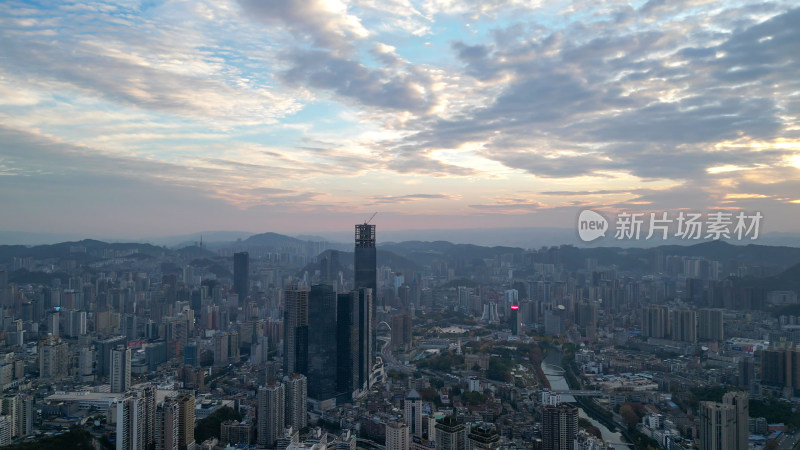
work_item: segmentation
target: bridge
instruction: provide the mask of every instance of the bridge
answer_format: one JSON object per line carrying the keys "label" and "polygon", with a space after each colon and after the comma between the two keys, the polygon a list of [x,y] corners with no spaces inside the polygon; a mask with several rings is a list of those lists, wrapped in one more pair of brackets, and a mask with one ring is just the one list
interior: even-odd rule
{"label": "bridge", "polygon": [[598,390],[556,390],[554,391],[550,391],[550,395],[567,395],[587,397],[604,397],[609,395],[606,392]]}

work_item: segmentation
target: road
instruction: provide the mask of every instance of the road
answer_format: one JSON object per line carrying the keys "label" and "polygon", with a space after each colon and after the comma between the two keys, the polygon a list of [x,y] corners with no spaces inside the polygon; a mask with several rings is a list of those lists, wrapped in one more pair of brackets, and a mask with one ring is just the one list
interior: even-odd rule
{"label": "road", "polygon": [[778,450],[791,450],[795,448],[800,440],[800,430],[792,434],[784,433],[779,441]]}

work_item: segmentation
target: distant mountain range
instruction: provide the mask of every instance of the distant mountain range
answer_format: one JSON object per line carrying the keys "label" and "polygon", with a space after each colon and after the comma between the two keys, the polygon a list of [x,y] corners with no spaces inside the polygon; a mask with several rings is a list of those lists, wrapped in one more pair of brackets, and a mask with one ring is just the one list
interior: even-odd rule
{"label": "distant mountain range", "polygon": [[[595,259],[600,266],[613,266],[624,271],[651,270],[657,255],[663,257],[670,255],[696,257],[728,263],[734,262],[770,268],[766,273],[781,274],[756,281],[747,281],[757,287],[764,283],[774,289],[781,287],[800,291],[800,247],[757,245],[734,245],[718,240],[689,246],[679,245],[666,245],[650,248],[597,247],[584,248],[568,245],[560,246],[554,254],[542,253],[530,256],[534,262],[556,262],[562,264],[569,270],[578,270],[586,267],[587,259]],[[221,277],[228,274],[228,263],[210,248],[191,245],[175,248],[139,243],[112,243],[89,239],[38,246],[0,245],[0,265],[11,267],[15,257],[30,258],[38,260],[72,260],[83,263],[124,256],[135,258],[176,258],[201,266],[214,267]],[[437,264],[471,270],[480,270],[488,259],[509,259],[520,262],[528,251],[520,247],[506,246],[487,246],[454,243],[442,240],[428,242],[418,241],[389,242],[378,245],[378,264],[392,267],[395,271],[412,274]],[[272,249],[283,251],[293,248],[307,252],[317,247],[314,242],[271,232],[248,236],[234,242],[237,248]],[[352,244],[340,244],[333,247],[339,251],[340,271],[352,265]],[[319,263],[313,263],[300,270],[314,271],[320,269]],[[329,249],[320,256],[329,256]]]}

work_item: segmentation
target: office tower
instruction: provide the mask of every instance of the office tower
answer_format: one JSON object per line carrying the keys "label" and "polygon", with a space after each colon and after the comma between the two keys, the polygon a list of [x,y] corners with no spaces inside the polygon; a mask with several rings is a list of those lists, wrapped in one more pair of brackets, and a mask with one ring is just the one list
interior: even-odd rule
{"label": "office tower", "polygon": [[87,334],[87,315],[86,311],[72,310],[68,310],[64,316],[65,322],[64,326],[66,336],[75,338]]}
{"label": "office tower", "polygon": [[499,439],[500,437],[492,424],[482,424],[472,427],[467,437],[466,450],[489,449],[499,449]]}
{"label": "office tower", "polygon": [[422,436],[422,400],[420,394],[413,388],[406,397],[404,403],[404,419],[409,428],[409,432],[411,436]]}
{"label": "office tower", "polygon": [[733,406],[735,413],[734,440],[733,445],[727,448],[731,450],[748,450],[749,420],[749,395],[745,392],[728,392],[723,397],[723,404]]}
{"label": "office tower", "polygon": [[701,309],[699,316],[699,327],[698,338],[702,341],[721,341],[724,339],[723,318],[723,311],[720,309]]}
{"label": "office tower", "polygon": [[337,296],[330,285],[313,285],[309,294],[308,319],[308,353],[309,357],[307,379],[308,377],[308,397],[321,401],[336,398],[337,349]]}
{"label": "office tower", "polygon": [[69,357],[68,344],[56,336],[48,335],[40,345],[39,350],[39,364],[40,378],[47,379],[59,379],[69,376]]}
{"label": "office tower", "polygon": [[336,315],[337,319],[336,340],[337,345],[336,354],[336,381],[337,403],[347,402],[351,400],[359,378],[359,360],[358,355],[359,351],[358,338],[359,334],[358,329],[359,316],[358,299],[356,292],[338,294]]}
{"label": "office tower", "polygon": [[276,383],[260,387],[258,392],[257,415],[257,425],[258,445],[262,447],[274,448],[278,438],[282,435],[285,424],[285,388],[283,384],[279,383]]}
{"label": "office tower", "polygon": [[168,397],[157,405],[155,421],[155,450],[179,450],[178,440],[179,434],[179,405],[175,398]]}
{"label": "office tower", "polygon": [[696,342],[697,338],[696,311],[685,309],[680,310],[675,310],[671,312],[671,331],[670,336],[672,340],[677,341],[692,343]]}
{"label": "office tower", "polygon": [[366,390],[370,388],[370,377],[373,361],[373,329],[374,325],[372,321],[374,318],[373,293],[374,291],[368,288],[360,288],[358,291],[358,307],[359,311],[358,320],[358,344],[359,376],[357,389]]}
{"label": "office tower", "polygon": [[519,312],[519,305],[510,305],[510,322],[511,332],[513,336],[519,336],[521,331],[521,318]]}
{"label": "office tower", "polygon": [[386,441],[385,450],[408,450],[410,447],[410,431],[408,426],[404,423],[395,419],[387,420],[386,427]]}
{"label": "office tower", "polygon": [[193,394],[183,393],[177,397],[179,426],[178,435],[178,445],[180,450],[183,450],[194,444],[195,412],[195,398]]}
{"label": "office tower", "polygon": [[292,286],[285,291],[284,332],[284,362],[283,366],[284,374],[299,373],[308,374],[308,320],[309,314],[308,309],[309,291]]}
{"label": "office tower", "polygon": [[645,306],[642,311],[642,324],[641,326],[642,336],[646,338],[650,337],[662,339],[668,336],[669,330],[669,309],[665,306]]}
{"label": "office tower", "polygon": [[736,428],[737,411],[735,405],[703,401],[700,405],[699,411],[700,419],[700,428],[699,432],[700,450],[723,450],[734,449],[737,441]]}
{"label": "office tower", "polygon": [[297,431],[307,426],[307,392],[308,382],[306,376],[295,373],[288,376],[284,377],[285,392],[286,420],[286,426],[291,426]]}
{"label": "office tower", "polygon": [[131,387],[131,350],[123,345],[121,345],[111,350],[110,357],[109,374],[111,393],[123,393]]}
{"label": "office tower", "polygon": [[94,367],[95,353],[93,347],[89,346],[81,346],[79,349],[79,367],[78,378],[81,382],[90,383],[94,381]]}
{"label": "office tower", "polygon": [[575,447],[575,439],[577,435],[578,427],[578,410],[576,406],[566,403],[561,403],[557,405],[546,405],[543,410],[542,433],[543,450],[573,450]]}
{"label": "office tower", "polygon": [[435,426],[435,440],[437,450],[465,450],[467,433],[465,425],[458,422],[455,416],[450,415],[438,420]]}
{"label": "office tower", "polygon": [[240,252],[238,253],[234,253],[234,291],[238,294],[240,301],[244,301],[249,294],[249,254],[246,252]]}

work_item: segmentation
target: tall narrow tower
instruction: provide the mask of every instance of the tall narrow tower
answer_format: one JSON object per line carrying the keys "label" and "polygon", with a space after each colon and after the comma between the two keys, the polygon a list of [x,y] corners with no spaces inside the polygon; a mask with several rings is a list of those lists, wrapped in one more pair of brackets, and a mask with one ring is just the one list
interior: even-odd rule
{"label": "tall narrow tower", "polygon": [[234,291],[238,294],[240,303],[243,303],[249,293],[249,254],[246,252],[240,252],[238,253],[234,253]]}
{"label": "tall narrow tower", "polygon": [[376,241],[375,226],[366,223],[355,225],[355,235],[354,266],[355,272],[354,289],[365,288],[371,288],[373,293],[377,293],[377,274]]}

